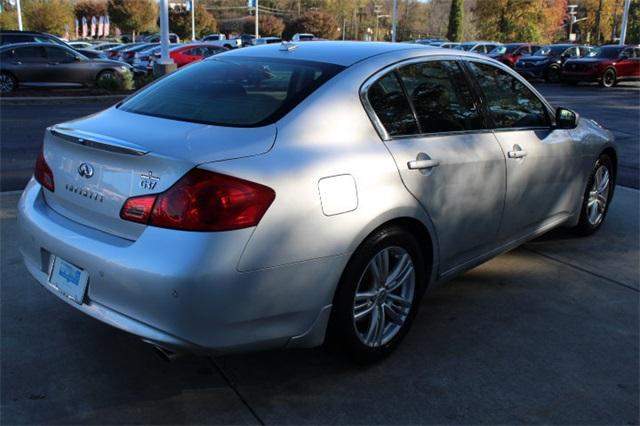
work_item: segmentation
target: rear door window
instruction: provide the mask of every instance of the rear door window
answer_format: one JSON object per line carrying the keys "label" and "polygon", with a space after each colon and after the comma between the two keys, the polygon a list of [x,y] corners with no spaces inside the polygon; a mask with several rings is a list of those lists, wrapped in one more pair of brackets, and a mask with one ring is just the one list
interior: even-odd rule
{"label": "rear door window", "polygon": [[437,133],[459,131],[475,130],[484,128],[484,119],[476,106],[475,97],[467,82],[465,75],[456,61],[428,61],[422,63],[407,65],[399,69],[399,73],[416,113],[422,133]]}
{"label": "rear door window", "polygon": [[402,87],[395,72],[390,72],[375,82],[369,89],[367,93],[368,100],[376,115],[387,132],[391,136],[400,136],[418,134],[419,132],[416,120],[408,100],[405,95]]}
{"label": "rear door window", "polygon": [[486,105],[496,128],[500,129],[515,128],[550,127],[550,122],[547,109],[543,103],[532,91],[516,78],[505,71],[487,64],[469,61],[467,63],[470,70],[484,94]]}
{"label": "rear door window", "polygon": [[15,57],[20,61],[25,63],[42,62],[46,60],[44,48],[39,46],[29,46],[15,49]]}
{"label": "rear door window", "polygon": [[178,120],[225,126],[242,127],[260,126],[270,124],[283,116],[328,80],[345,68],[338,65],[316,62],[278,59],[246,58],[232,57],[234,58],[214,59],[199,62],[161,80],[124,102],[119,108],[129,112]]}

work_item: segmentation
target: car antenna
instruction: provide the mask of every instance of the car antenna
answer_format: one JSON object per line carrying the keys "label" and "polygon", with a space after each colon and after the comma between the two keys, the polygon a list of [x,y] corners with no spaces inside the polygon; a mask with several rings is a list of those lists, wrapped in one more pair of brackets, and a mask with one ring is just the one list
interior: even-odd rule
{"label": "car antenna", "polygon": [[299,46],[291,42],[287,42],[283,41],[279,49],[281,51],[292,51],[298,48]]}

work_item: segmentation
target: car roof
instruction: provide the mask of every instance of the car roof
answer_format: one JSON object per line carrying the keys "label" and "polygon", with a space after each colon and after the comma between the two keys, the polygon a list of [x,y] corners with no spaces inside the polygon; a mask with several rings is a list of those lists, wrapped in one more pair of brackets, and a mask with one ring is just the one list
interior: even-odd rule
{"label": "car roof", "polygon": [[235,56],[265,58],[287,58],[328,63],[344,66],[349,66],[377,55],[397,51],[404,51],[413,49],[427,51],[442,52],[442,49],[416,44],[380,42],[336,41],[308,41],[303,43],[294,42],[284,44],[290,49],[282,49],[283,44],[270,44],[257,46],[245,49],[236,49],[223,53],[224,57],[231,57]]}
{"label": "car roof", "polygon": [[23,42],[19,43],[13,43],[7,44],[0,46],[0,50],[14,49],[22,47],[41,46],[43,47],[50,46],[65,48],[69,50],[73,50],[66,46],[56,43],[31,42]]}

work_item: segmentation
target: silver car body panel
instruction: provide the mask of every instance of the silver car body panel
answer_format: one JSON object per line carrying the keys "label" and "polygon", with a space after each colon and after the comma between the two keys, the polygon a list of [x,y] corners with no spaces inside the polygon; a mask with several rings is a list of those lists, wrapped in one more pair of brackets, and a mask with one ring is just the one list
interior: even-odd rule
{"label": "silver car body panel", "polygon": [[[306,42],[291,50],[272,45],[224,53],[218,56],[280,57],[328,62],[348,66],[274,124],[255,128],[232,128],[181,122],[129,113],[112,108],[92,116],[56,126],[64,134],[143,153],[113,152],[103,146],[88,146],[47,133],[43,152],[55,175],[56,191],[52,193],[31,180],[19,203],[19,224],[25,235],[22,253],[30,272],[47,289],[56,292],[47,282],[53,256],[58,256],[87,271],[90,277],[85,303],[67,302],[91,316],[168,348],[207,352],[227,352],[295,346],[315,346],[323,342],[335,290],[351,254],[374,230],[390,222],[419,227],[429,236],[430,283],[440,283],[553,227],[576,222],[588,174],[599,153],[613,145],[611,134],[590,120],[581,119],[576,130],[522,129],[418,136],[399,139],[389,138],[366,103],[366,86],[382,72],[400,64],[436,58],[485,61],[519,77],[504,66],[478,55],[406,44]],[[116,212],[127,197],[145,193],[137,181],[149,171],[160,178],[152,192],[163,192],[192,167],[197,167],[263,184],[275,190],[276,198],[256,227],[224,232],[190,232],[159,228],[120,220]],[[416,160],[421,152],[440,161],[440,166],[426,172],[408,169],[407,162]],[[103,194],[102,204],[65,190],[67,184]],[[80,162],[92,163],[98,177],[93,184],[75,172]],[[509,159],[506,153],[517,143],[530,153],[525,159]]]}

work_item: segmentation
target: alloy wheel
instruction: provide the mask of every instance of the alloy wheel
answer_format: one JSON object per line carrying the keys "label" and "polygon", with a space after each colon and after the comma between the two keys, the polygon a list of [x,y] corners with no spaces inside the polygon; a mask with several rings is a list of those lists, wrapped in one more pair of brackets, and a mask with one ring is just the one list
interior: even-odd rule
{"label": "alloy wheel", "polygon": [[611,70],[607,70],[603,76],[603,85],[606,87],[611,87],[614,85],[615,81],[615,75]]}
{"label": "alloy wheel", "polygon": [[408,318],[413,302],[416,283],[416,275],[413,260],[407,251],[400,247],[394,246],[382,249],[370,261],[361,276],[356,289],[353,306],[353,323],[358,337],[362,343],[370,347],[379,347],[386,344],[398,334]]}
{"label": "alloy wheel", "polygon": [[592,187],[590,191],[587,206],[587,215],[590,225],[597,226],[603,219],[607,204],[610,190],[610,174],[608,169],[605,165],[600,165],[595,172]]}
{"label": "alloy wheel", "polygon": [[0,92],[4,93],[8,93],[12,91],[14,88],[15,83],[13,79],[9,75],[5,74],[0,74]]}

